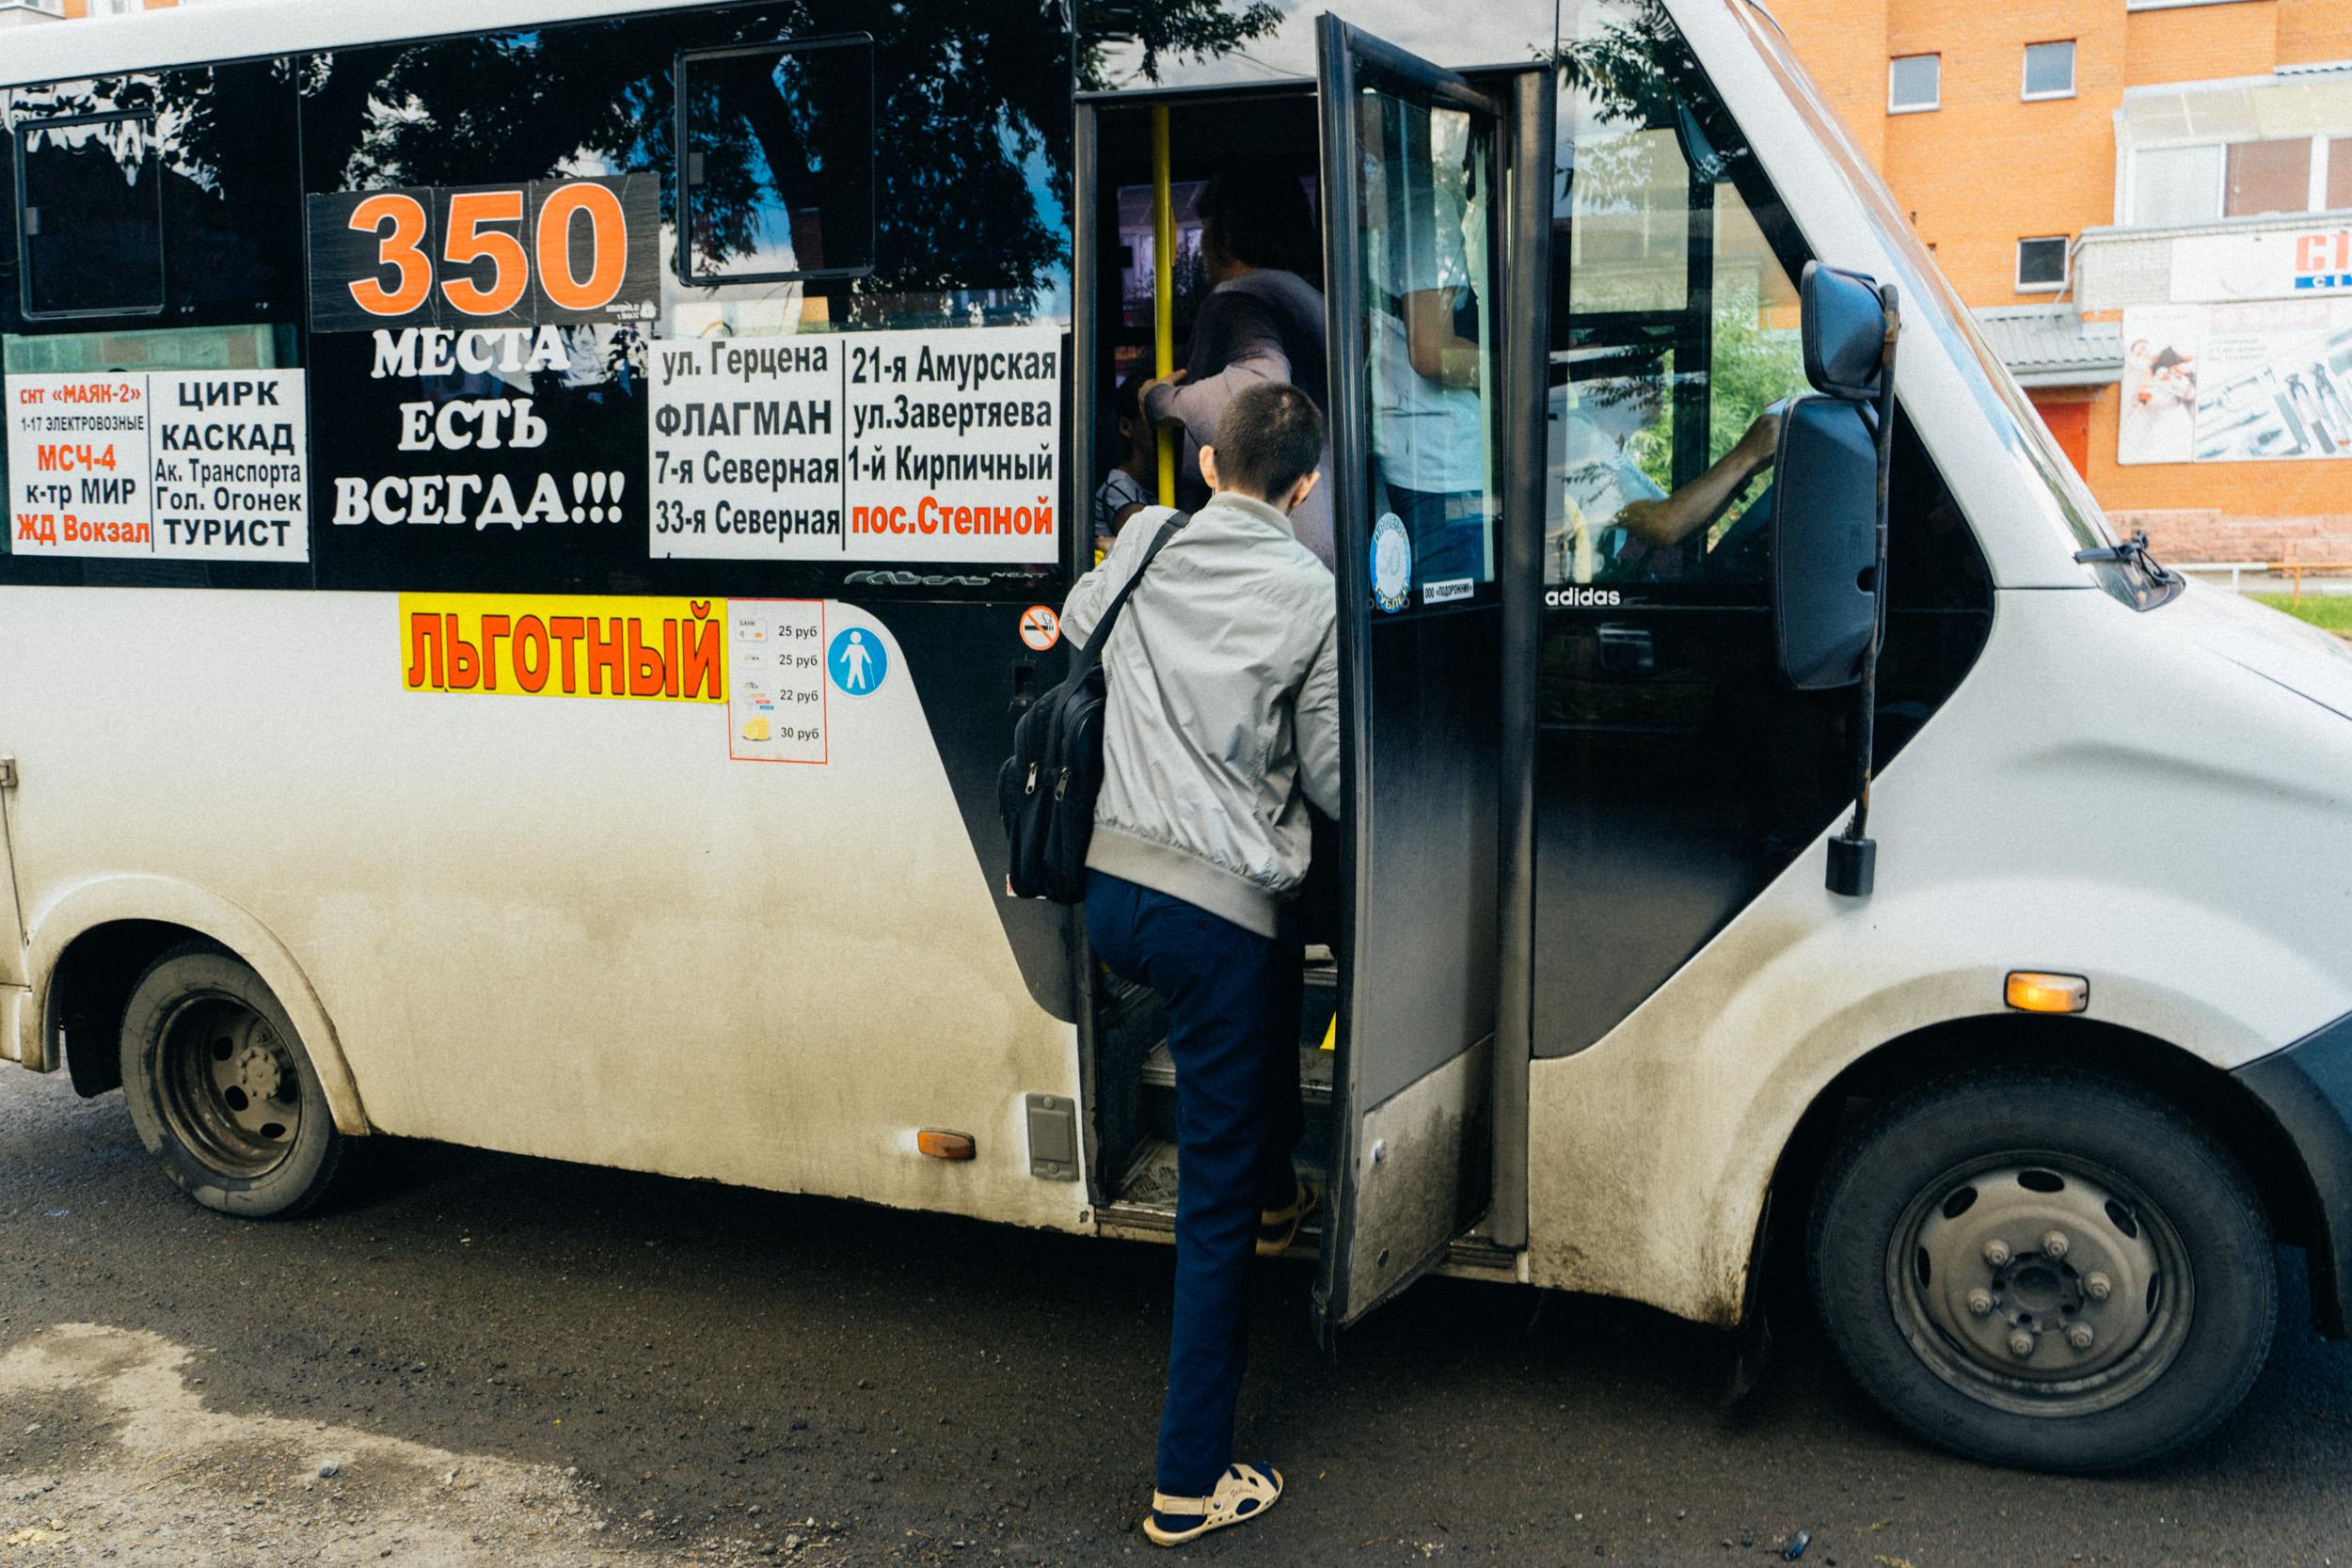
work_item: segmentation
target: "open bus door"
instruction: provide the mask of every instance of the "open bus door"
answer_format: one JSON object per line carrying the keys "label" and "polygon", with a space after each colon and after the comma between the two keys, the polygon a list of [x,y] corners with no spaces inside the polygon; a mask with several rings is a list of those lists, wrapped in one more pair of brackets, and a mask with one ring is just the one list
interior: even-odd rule
{"label": "open bus door", "polygon": [[1327,1338],[1411,1284],[1494,1207],[1503,1235],[1523,1223],[1524,1090],[1527,1052],[1528,758],[1542,531],[1544,309],[1549,210],[1550,80],[1540,70],[1466,80],[1324,15],[1318,22],[1318,63],[1349,860],[1334,1087],[1335,1137],[1316,1301],[1317,1330]]}

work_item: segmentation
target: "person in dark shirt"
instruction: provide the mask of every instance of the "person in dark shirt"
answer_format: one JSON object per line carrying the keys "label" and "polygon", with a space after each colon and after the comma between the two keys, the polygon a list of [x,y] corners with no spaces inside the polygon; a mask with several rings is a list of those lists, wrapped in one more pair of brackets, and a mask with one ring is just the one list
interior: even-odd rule
{"label": "person in dark shirt", "polygon": [[[1186,365],[1167,378],[1149,381],[1140,389],[1141,407],[1152,423],[1183,431],[1180,474],[1190,495],[1201,495],[1199,450],[1213,442],[1219,417],[1237,391],[1255,383],[1291,383],[1328,418],[1324,296],[1312,279],[1319,276],[1320,244],[1303,186],[1291,173],[1227,170],[1212,178],[1200,201],[1202,256],[1215,287],[1195,316]],[[1292,519],[1296,537],[1328,567],[1334,562],[1327,444],[1316,470],[1324,478]]]}

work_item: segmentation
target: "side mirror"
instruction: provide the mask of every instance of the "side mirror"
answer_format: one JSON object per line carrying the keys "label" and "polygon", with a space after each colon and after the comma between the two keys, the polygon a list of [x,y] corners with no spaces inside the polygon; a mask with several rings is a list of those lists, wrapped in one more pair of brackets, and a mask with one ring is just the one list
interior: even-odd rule
{"label": "side mirror", "polygon": [[1876,435],[1864,405],[1822,396],[1795,399],[1783,413],[1772,492],[1770,581],[1776,654],[1784,678],[1800,690],[1848,687],[1857,681],[1878,624],[1878,455]]}
{"label": "side mirror", "polygon": [[1819,395],[1798,399],[1783,414],[1772,490],[1771,582],[1775,646],[1782,673],[1799,689],[1858,687],[1854,744],[1855,810],[1844,830],[1830,841],[1826,886],[1840,896],[1867,896],[1874,884],[1875,843],[1866,835],[1874,750],[1877,661],[1885,623],[1888,479],[1894,416],[1894,372],[1900,320],[1896,292],[1861,274],[1808,261],[1801,277],[1802,340],[1805,374]]}
{"label": "side mirror", "polygon": [[1808,261],[1804,270],[1800,286],[1803,356],[1807,381],[1820,393],[1846,400],[1876,400],[1882,388],[1889,315],[1874,280],[1858,273]]}

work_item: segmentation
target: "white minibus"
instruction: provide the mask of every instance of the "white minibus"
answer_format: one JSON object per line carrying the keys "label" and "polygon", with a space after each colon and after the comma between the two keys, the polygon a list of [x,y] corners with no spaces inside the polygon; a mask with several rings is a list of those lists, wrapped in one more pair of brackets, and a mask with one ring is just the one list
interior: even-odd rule
{"label": "white minibus", "polygon": [[1896,1422],[1967,1455],[2058,1470],[2137,1465],[2209,1433],[2253,1385],[2279,1313],[2279,1243],[2306,1249],[2319,1329],[2343,1335],[2352,1283],[2352,669],[2342,646],[2122,545],[1756,0],[1348,0],[1344,17],[1230,0],[262,0],[11,33],[0,68],[0,388],[7,423],[0,619],[0,1055],[125,1100],[142,1142],[197,1202],[257,1219],[313,1207],[373,1134],[407,1136],[1125,1239],[1171,1229],[1174,1081],[1156,1005],[1096,966],[1069,908],[1009,897],[996,785],[1014,718],[1065,666],[1057,607],[1096,549],[1095,491],[1114,467],[1163,483],[1117,420],[1120,386],[1162,370],[1233,266],[1201,233],[1210,187],[1295,185],[1318,234],[1293,263],[1323,293],[1331,458],[1348,811],[1319,841],[1298,1160],[1326,1178],[1314,1312],[1335,1333],[1432,1271],[1630,1299],[1755,1338],[1770,1279],[1804,1279],[1845,1368]]}

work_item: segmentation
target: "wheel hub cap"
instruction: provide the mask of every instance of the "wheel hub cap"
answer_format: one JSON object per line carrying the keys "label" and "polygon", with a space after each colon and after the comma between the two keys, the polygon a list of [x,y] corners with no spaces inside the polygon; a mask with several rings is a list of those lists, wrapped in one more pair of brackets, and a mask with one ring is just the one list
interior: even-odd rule
{"label": "wheel hub cap", "polygon": [[271,1169],[294,1148],[301,1125],[301,1087],[294,1053],[261,1014],[230,996],[206,996],[187,1002],[163,1031],[159,1064],[165,1118],[181,1143],[223,1175],[253,1178]]}
{"label": "wheel hub cap", "polygon": [[2071,1414],[2117,1402],[2147,1385],[2178,1352],[2190,1303],[2185,1268],[2168,1223],[2107,1172],[2054,1154],[2000,1156],[1954,1171],[1915,1198],[1889,1251],[1889,1284],[1899,1313],[1919,1325],[1913,1345],[1940,1376],[1990,1403],[2034,1414]]}

